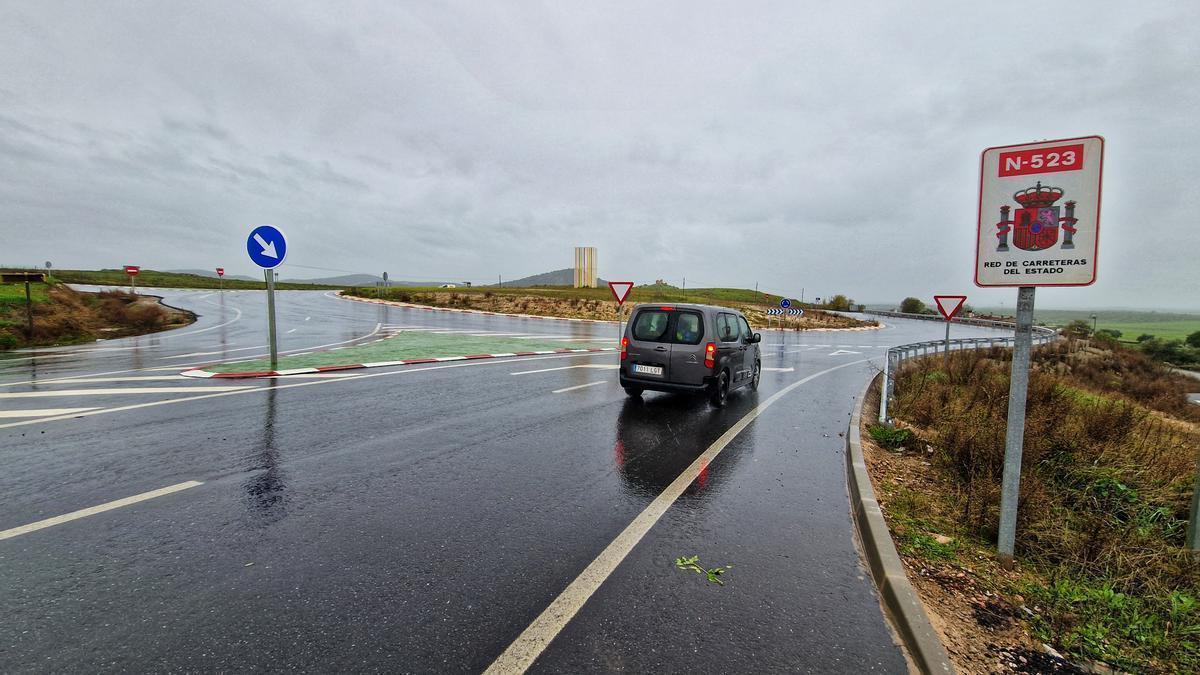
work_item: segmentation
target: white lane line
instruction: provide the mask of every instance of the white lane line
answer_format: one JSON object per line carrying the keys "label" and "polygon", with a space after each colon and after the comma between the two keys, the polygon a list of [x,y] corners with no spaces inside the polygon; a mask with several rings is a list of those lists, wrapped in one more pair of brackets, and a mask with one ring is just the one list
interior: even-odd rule
{"label": "white lane line", "polygon": [[311,318],[311,316],[306,316],[304,319],[304,321],[309,321]]}
{"label": "white lane line", "polygon": [[509,646],[484,672],[497,675],[525,672],[668,509],[697,477],[741,431],[768,408],[790,392],[812,380],[842,368],[868,362],[861,360],[827,369],[806,377],[782,389],[750,411],[716,440],[633,520],[559,595]]}
{"label": "white lane line", "polygon": [[576,365],[543,369],[520,371],[509,373],[512,375],[519,375],[540,373],[582,368],[597,369],[617,369],[621,366],[613,364],[582,364]]}
{"label": "white lane line", "polygon": [[[189,364],[181,364],[177,366],[146,368],[138,368],[92,373],[76,376],[69,376],[58,378],[0,383],[0,387],[7,387],[28,384],[44,384],[50,382],[69,382],[76,378],[103,375],[110,375],[148,371],[175,370],[191,366],[208,365],[209,362],[197,362]],[[381,324],[377,324],[372,332],[360,337],[340,342],[308,347],[304,347],[278,352],[287,355],[304,355],[311,352],[306,350],[318,350],[325,347],[361,340],[374,336],[381,328]],[[251,360],[267,356],[268,354],[249,355],[248,360]],[[4,360],[0,360],[0,365],[4,364]],[[63,354],[67,356],[71,354]]]}
{"label": "white lane line", "polygon": [[552,393],[558,394],[572,391],[594,386],[607,383],[609,380],[603,380],[564,388],[555,390]]}
{"label": "white lane line", "polygon": [[159,360],[168,360],[197,357],[202,356],[218,355],[230,352],[242,351],[267,348],[270,345],[255,346],[239,348],[202,352],[196,352],[179,355],[160,357]]}
{"label": "white lane line", "polygon": [[56,408],[42,409],[20,410],[0,410],[0,419],[39,417],[62,415],[69,415],[87,411],[95,410],[98,408],[91,407],[87,408]]}
{"label": "white lane line", "polygon": [[47,391],[21,392],[8,392],[0,393],[0,399],[15,399],[49,397],[61,397],[99,395],[136,395],[178,393],[213,392],[229,391],[256,388],[251,386],[186,386],[182,387],[109,388],[82,389]]}
{"label": "white lane line", "polygon": [[764,367],[760,369],[764,372],[794,372],[794,367],[783,368],[781,367]]}
{"label": "white lane line", "polygon": [[[179,374],[174,375],[142,376],[116,377],[88,377],[76,378],[66,382],[54,380],[46,382],[54,385],[84,383],[105,383],[128,382],[171,381],[186,381]],[[169,370],[178,370],[179,366],[173,366]]]}
{"label": "white lane line", "polygon": [[[563,354],[548,352],[546,356],[524,357],[512,360],[466,360],[462,357],[447,357],[438,360],[457,360],[465,362],[421,367],[410,367],[394,370],[348,376],[344,378],[316,380],[268,386],[248,386],[236,391],[209,393],[107,408],[71,415],[43,418],[0,424],[1,429],[72,419],[76,417],[85,417],[181,403],[187,403],[206,399],[309,386],[332,384],[370,378],[419,373],[427,371],[451,368],[496,366],[509,365],[515,360],[529,361],[600,356],[611,357],[611,352],[598,352]],[[196,391],[207,391],[209,387],[199,387]]]}
{"label": "white lane line", "polygon": [[293,328],[289,330],[284,334],[289,334],[293,333],[297,330],[298,330],[297,328]]}
{"label": "white lane line", "polygon": [[483,333],[472,333],[468,336],[475,337],[503,337],[524,336],[531,335],[527,333],[505,333],[485,332]]}
{"label": "white lane line", "polygon": [[0,540],[6,539],[26,534],[46,528],[152,499],[202,485],[201,481],[188,481],[173,485],[65,514],[46,519],[22,526],[0,531]]}

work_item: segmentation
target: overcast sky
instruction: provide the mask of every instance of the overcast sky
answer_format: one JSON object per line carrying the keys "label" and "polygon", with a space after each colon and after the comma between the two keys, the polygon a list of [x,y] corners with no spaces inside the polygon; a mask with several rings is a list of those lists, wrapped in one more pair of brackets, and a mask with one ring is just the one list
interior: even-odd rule
{"label": "overcast sky", "polygon": [[1107,139],[1099,282],[1089,288],[1040,290],[1039,307],[1132,306],[1200,309],[1200,2],[963,3],[643,2],[70,2],[0,1],[0,264],[54,263],[57,268],[92,268],[136,264],[157,269],[226,267],[230,273],[253,273],[243,243],[253,224],[278,224],[290,237],[285,277],[331,276],[321,269],[392,274],[392,278],[495,280],[568,267],[574,245],[597,245],[601,277],[764,288],[808,298],[841,292],[863,301],[897,302],[906,295],[965,292],[973,305],[1015,304],[1016,289],[982,291],[973,285],[979,152],[989,146],[1100,133]]}

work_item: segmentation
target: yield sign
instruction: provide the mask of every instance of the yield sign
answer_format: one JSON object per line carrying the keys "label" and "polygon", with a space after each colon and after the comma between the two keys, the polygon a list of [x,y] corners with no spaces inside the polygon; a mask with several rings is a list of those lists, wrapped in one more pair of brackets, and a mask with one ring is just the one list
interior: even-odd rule
{"label": "yield sign", "polygon": [[621,306],[627,298],[634,284],[633,282],[619,282],[609,281],[608,285],[616,300],[619,306]]}
{"label": "yield sign", "polygon": [[935,295],[934,297],[939,311],[947,321],[952,320],[962,307],[968,296],[958,295]]}

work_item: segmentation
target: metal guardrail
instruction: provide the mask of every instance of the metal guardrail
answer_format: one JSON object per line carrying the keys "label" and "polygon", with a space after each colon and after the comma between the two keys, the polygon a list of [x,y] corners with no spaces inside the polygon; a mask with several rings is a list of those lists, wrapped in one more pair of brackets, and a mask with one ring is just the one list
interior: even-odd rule
{"label": "metal guardrail", "polygon": [[[914,358],[957,350],[998,347],[1011,347],[1015,342],[1015,337],[998,337],[963,338],[948,340],[933,340],[901,345],[889,348],[886,355],[884,367],[883,389],[881,393],[879,419],[880,423],[886,424],[891,421],[887,414],[889,402],[895,391],[895,375],[904,361]],[[1059,338],[1058,333],[1052,329],[1039,326],[1033,326],[1033,344],[1044,344]],[[1015,330],[1015,325],[1002,322],[972,319],[956,320],[952,323],[968,325],[980,325],[988,327]],[[868,312],[868,313],[894,317],[944,321],[944,319],[930,317],[926,315],[914,315],[895,312]]]}

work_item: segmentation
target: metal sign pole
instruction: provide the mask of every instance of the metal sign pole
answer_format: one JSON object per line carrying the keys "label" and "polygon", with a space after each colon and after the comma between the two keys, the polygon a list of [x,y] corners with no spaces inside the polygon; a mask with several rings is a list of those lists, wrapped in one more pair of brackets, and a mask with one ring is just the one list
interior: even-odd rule
{"label": "metal sign pole", "polygon": [[265,274],[267,293],[270,357],[270,366],[272,371],[277,370],[278,358],[276,336],[276,326],[274,292],[275,288],[274,273],[273,269],[265,269]]}
{"label": "metal sign pole", "polygon": [[1188,549],[1192,551],[1194,556],[1200,558],[1200,461],[1198,461],[1196,476],[1191,504],[1190,517],[1188,523],[1186,534],[1186,545]]}
{"label": "metal sign pole", "polygon": [[951,319],[946,319],[945,344],[945,363],[947,368],[949,368],[950,356],[950,329]]}
{"label": "metal sign pole", "polygon": [[27,303],[27,339],[32,342],[34,329],[30,282],[27,275],[25,282],[25,291]]}
{"label": "metal sign pole", "polygon": [[1035,287],[1019,287],[1017,303],[1016,326],[1010,386],[998,540],[999,561],[1004,568],[1011,569],[1013,561],[1025,419],[1030,362]]}

